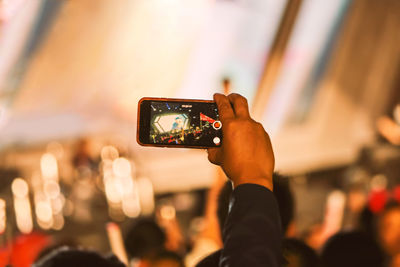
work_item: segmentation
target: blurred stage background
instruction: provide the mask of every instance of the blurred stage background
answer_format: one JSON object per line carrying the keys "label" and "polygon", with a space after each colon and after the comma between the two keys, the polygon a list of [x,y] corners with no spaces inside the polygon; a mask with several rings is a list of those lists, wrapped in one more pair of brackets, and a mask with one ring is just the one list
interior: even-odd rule
{"label": "blurred stage background", "polygon": [[[222,92],[222,79],[231,80],[231,90],[247,97],[252,107],[252,114],[271,135],[276,156],[277,171],[288,175],[296,198],[298,236],[323,219],[327,197],[333,193],[347,201],[356,184],[362,201],[366,201],[371,188],[393,188],[400,182],[400,152],[396,137],[384,139],[380,132],[389,137],[398,129],[382,126],[382,118],[396,120],[393,110],[400,101],[400,2],[393,0],[334,0],[330,1],[310,0],[117,0],[55,0],[0,0],[0,174],[0,242],[4,245],[20,234],[39,230],[57,238],[74,237],[81,243],[105,251],[109,249],[103,225],[108,221],[120,222],[123,228],[135,217],[152,214],[156,209],[166,216],[177,216],[188,237],[200,228],[207,189],[217,174],[216,168],[208,163],[205,150],[143,148],[136,144],[136,116],[138,100],[143,96],[208,99],[216,92]],[[346,217],[340,224],[346,226]]]}

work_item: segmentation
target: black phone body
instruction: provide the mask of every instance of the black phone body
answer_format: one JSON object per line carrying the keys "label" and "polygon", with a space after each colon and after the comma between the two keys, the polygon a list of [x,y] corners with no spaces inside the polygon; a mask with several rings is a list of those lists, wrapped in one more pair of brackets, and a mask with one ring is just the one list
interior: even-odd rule
{"label": "black phone body", "polygon": [[220,146],[222,141],[222,124],[220,121],[217,106],[215,102],[206,100],[181,99],[163,98],[142,98],[138,104],[137,142],[141,145],[148,146],[172,147],[207,148]]}

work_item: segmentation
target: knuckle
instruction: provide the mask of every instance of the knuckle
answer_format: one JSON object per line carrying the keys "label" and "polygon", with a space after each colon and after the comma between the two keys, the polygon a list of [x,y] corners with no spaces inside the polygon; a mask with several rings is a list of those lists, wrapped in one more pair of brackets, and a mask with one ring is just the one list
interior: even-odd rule
{"label": "knuckle", "polygon": [[238,102],[246,104],[244,103],[247,103],[247,99],[241,95],[236,93],[231,93],[233,94],[230,94],[231,99]]}
{"label": "knuckle", "polygon": [[240,95],[239,94],[238,102],[239,100],[242,104],[247,105],[248,103],[247,99],[244,97]]}
{"label": "knuckle", "polygon": [[231,98],[235,98],[239,95],[236,93],[232,93],[227,96]]}
{"label": "knuckle", "polygon": [[260,129],[263,129],[263,125],[259,122],[254,122],[256,127]]}
{"label": "knuckle", "polygon": [[259,132],[263,132],[264,134],[265,130],[262,124],[258,122],[255,123],[255,127]]}
{"label": "knuckle", "polygon": [[228,103],[223,102],[223,103],[220,104],[219,107],[220,110],[225,110],[229,108],[230,107]]}

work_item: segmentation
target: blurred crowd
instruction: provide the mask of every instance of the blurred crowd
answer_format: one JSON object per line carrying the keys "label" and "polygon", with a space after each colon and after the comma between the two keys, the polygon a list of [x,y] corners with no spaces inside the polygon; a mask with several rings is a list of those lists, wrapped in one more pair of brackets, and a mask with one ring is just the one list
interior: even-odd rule
{"label": "blurred crowd", "polygon": [[[295,209],[296,205],[289,181],[290,177],[274,174],[274,194],[278,203],[284,235],[283,254],[285,261],[284,266],[292,267],[337,266],[388,266],[393,267],[400,266],[400,187],[395,187],[391,192],[386,189],[371,191],[367,202],[357,209],[357,214],[353,218],[354,224],[346,230],[334,224],[341,215],[338,195],[332,197],[333,201],[328,201],[324,222],[312,228],[306,233],[298,233],[296,227]],[[112,238],[113,227],[120,231],[116,224],[112,225],[111,230],[107,227],[113,252],[122,261],[130,266],[141,267],[189,267],[194,266],[206,256],[222,248],[221,232],[229,210],[229,201],[232,190],[232,183],[228,181],[220,170],[214,182],[207,195],[204,218],[201,230],[191,241],[185,239],[176,217],[160,210],[153,215],[134,219],[131,225],[120,238]],[[70,266],[75,261],[81,264],[87,260],[87,266],[123,266],[114,254],[106,255],[101,255],[94,251],[82,249],[78,243],[73,240],[53,242],[49,237],[38,233],[34,233],[15,240],[13,255],[9,256],[15,267],[30,266],[31,262],[19,260],[16,255],[27,255],[30,260],[34,259],[37,267],[56,266]],[[204,262],[202,266],[219,266],[214,262]],[[77,155],[76,162],[84,160],[82,154]],[[0,258],[5,256],[4,248]],[[97,261],[99,265],[89,265]]]}
{"label": "blurred crowd", "polygon": [[[26,233],[4,243],[6,232],[2,229],[2,240],[4,245],[0,250],[0,266],[27,267],[33,264],[37,267],[70,266],[122,266],[127,265],[133,267],[171,267],[218,266],[219,253],[223,247],[222,234],[229,211],[233,186],[222,170],[218,169],[213,183],[205,196],[203,214],[196,233],[188,238],[176,214],[174,206],[166,205],[138,216],[140,207],[139,196],[131,189],[137,187],[131,184],[131,164],[112,146],[104,146],[98,159],[93,159],[89,152],[87,141],[83,140],[78,144],[70,161],[82,181],[86,179],[91,170],[100,169],[111,218],[118,218],[118,211],[131,218],[127,227],[121,228],[116,222],[103,227],[107,235],[112,253],[105,255],[82,247],[80,243],[72,237],[55,240],[45,233],[32,232],[32,221],[28,225],[25,217],[18,218],[18,208],[15,208],[19,230]],[[290,267],[384,266],[393,267],[400,267],[400,187],[397,174],[395,180],[388,182],[384,176],[376,175],[366,184],[358,182],[352,184],[347,191],[334,190],[327,196],[323,219],[304,231],[299,231],[297,222],[307,215],[296,212],[297,206],[293,188],[293,177],[273,173],[273,193],[279,207],[280,219],[284,237],[282,250],[283,266]],[[44,181],[31,181],[34,193],[38,222],[42,229],[46,229],[46,221],[41,217],[46,201],[50,201],[51,223],[48,227],[57,230],[56,220],[58,215],[54,208],[59,198],[64,198],[59,187],[57,173],[48,166],[41,169]],[[378,129],[397,149],[400,127],[395,121],[397,113],[394,120],[389,117],[381,118],[378,122]],[[16,179],[11,186],[16,203],[26,198],[28,187],[22,179]],[[72,190],[79,190],[84,183],[76,188],[72,187],[71,195],[77,194],[76,211],[90,209],[86,201],[91,197]],[[41,161],[51,161],[50,157]],[[5,209],[3,201],[0,208]],[[216,255],[205,259],[209,255]],[[398,107],[395,112],[400,112]]]}

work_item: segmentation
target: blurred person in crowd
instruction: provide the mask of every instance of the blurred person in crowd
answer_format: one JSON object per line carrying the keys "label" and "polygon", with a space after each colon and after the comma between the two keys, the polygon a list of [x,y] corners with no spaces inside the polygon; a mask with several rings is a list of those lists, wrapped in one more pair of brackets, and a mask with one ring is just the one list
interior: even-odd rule
{"label": "blurred person in crowd", "polygon": [[89,144],[87,140],[85,139],[81,139],[78,143],[76,147],[75,153],[72,160],[73,166],[78,169],[80,167],[87,167],[91,168],[95,167],[95,161],[91,158],[90,153]]}
{"label": "blurred person in crowd", "polygon": [[362,232],[357,232],[341,232],[336,234],[329,239],[324,246],[321,255],[322,264],[325,267],[383,267],[385,262],[383,253],[376,241],[370,236]]}
{"label": "blurred person in crowd", "polygon": [[283,265],[283,267],[317,267],[321,266],[320,260],[316,252],[302,241],[292,238],[286,238],[283,243],[283,254],[286,261]]}
{"label": "blurred person in crowd", "polygon": [[75,249],[64,247],[56,250],[44,257],[33,265],[33,267],[97,267],[125,267],[125,265],[121,262],[113,255],[106,257],[104,257],[96,252],[87,250]]}
{"label": "blurred person in crowd", "polygon": [[205,209],[204,220],[202,224],[203,226],[199,234],[194,238],[192,250],[186,255],[185,260],[186,267],[194,267],[201,259],[222,248],[222,236],[221,236],[223,224],[228,213],[229,200],[232,192],[232,182],[228,181],[222,170],[218,169],[216,173],[216,176],[208,192]]}
{"label": "blurred person in crowd", "polygon": [[40,252],[36,258],[35,262],[41,261],[44,258],[53,253],[53,251],[56,251],[62,248],[67,247],[71,249],[73,248],[77,248],[78,247],[78,243],[75,240],[67,238],[65,239],[56,241],[54,240],[47,246],[43,249]]}
{"label": "blurred person in crowd", "polygon": [[377,222],[377,229],[376,229],[378,240],[383,249],[388,257],[388,261],[391,267],[396,267],[400,266],[400,203],[392,201],[387,204],[382,212],[378,215]]}
{"label": "blurred person in crowd", "polygon": [[184,267],[184,265],[182,257],[178,254],[174,252],[166,250],[161,250],[150,256],[142,260],[138,266],[139,267]]}
{"label": "blurred person in crowd", "polygon": [[327,239],[325,234],[324,233],[324,223],[319,221],[312,224],[302,233],[301,238],[301,239],[305,241],[305,243],[313,249],[317,251],[319,251]]}
{"label": "blurred person in crowd", "polygon": [[320,251],[323,246],[327,241],[330,238],[341,230],[343,225],[343,221],[346,204],[346,196],[344,192],[340,190],[332,190],[327,196],[325,202],[324,213],[322,221],[315,223],[311,226],[303,237],[305,242],[312,248],[317,251]]}
{"label": "blurred person in crowd", "polygon": [[[346,193],[346,202],[343,221],[343,228],[348,229],[358,229],[361,227],[367,227],[367,225],[360,225],[361,221],[360,218],[364,215],[363,213],[367,203],[368,198],[366,190],[363,185],[353,185],[349,186],[349,188]],[[365,223],[367,222],[362,222]]]}
{"label": "blurred person in crowd", "polygon": [[153,218],[141,218],[136,220],[134,224],[128,232],[125,237],[125,244],[126,250],[130,258],[141,259],[154,254],[158,251],[163,250],[166,242],[166,234]]}
{"label": "blurred person in crowd", "polygon": [[295,206],[293,194],[290,187],[289,181],[289,177],[284,176],[274,172],[273,176],[274,188],[273,192],[277,201],[279,209],[282,227],[283,232],[286,237],[291,237],[295,236],[296,232],[294,220]]}
{"label": "blurred person in crowd", "polygon": [[400,145],[400,104],[397,104],[394,109],[393,114],[393,119],[388,116],[384,116],[378,119],[377,123],[377,127],[380,134],[386,138],[389,142],[395,145]]}
{"label": "blurred person in crowd", "polygon": [[183,255],[186,251],[186,245],[185,240],[180,227],[176,214],[174,206],[170,204],[165,205],[161,205],[157,208],[156,217],[156,221],[161,228],[165,232],[166,240],[164,244],[164,248],[170,251],[172,251]]}
{"label": "blurred person in crowd", "polygon": [[372,211],[367,207],[369,206],[365,206],[359,215],[357,229],[360,231],[364,232],[364,233],[372,236],[373,238],[374,236],[374,231],[375,233],[374,226],[374,215]]}

